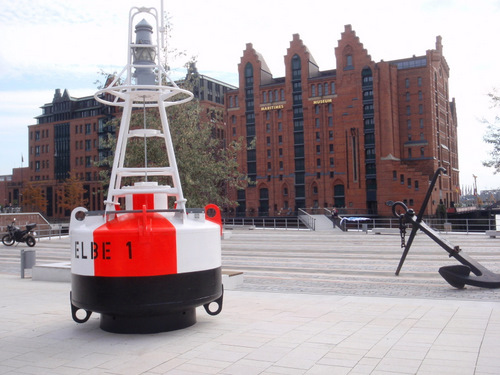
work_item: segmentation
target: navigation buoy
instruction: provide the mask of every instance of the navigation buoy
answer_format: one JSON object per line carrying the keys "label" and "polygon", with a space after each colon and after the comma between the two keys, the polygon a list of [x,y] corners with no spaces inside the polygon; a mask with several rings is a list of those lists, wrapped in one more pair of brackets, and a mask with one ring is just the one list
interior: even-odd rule
{"label": "navigation buoy", "polygon": [[[196,324],[196,307],[203,306],[210,315],[217,315],[222,309],[223,290],[221,271],[221,218],[219,208],[211,204],[202,209],[187,209],[182,190],[166,113],[167,106],[182,104],[194,98],[192,93],[179,87],[169,78],[160,61],[159,47],[161,41],[158,20],[162,18],[154,8],[132,8],[129,14],[128,64],[108,86],[95,94],[96,101],[123,108],[105,212],[90,212],[80,206],[72,211],[70,223],[71,263],[71,307],[73,319],[79,323],[85,323],[93,312],[100,313],[100,327],[106,331],[120,333],[154,333],[184,328]],[[161,120],[161,129],[150,129],[145,121],[142,129],[130,129],[131,111],[155,107]],[[152,137],[164,139],[169,165],[149,167],[147,157],[147,140]],[[144,165],[140,167],[128,167],[124,161],[128,140],[137,137],[144,138]],[[153,27],[144,19],[135,25],[136,41],[132,42],[132,26],[139,15],[152,19],[156,27],[156,44],[152,44]],[[128,180],[134,180],[128,186],[123,183]],[[170,185],[161,184],[166,179]]]}

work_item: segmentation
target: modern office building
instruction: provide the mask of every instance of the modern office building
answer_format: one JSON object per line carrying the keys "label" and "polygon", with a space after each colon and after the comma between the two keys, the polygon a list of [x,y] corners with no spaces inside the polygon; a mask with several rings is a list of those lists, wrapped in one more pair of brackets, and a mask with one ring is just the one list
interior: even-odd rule
{"label": "modern office building", "polygon": [[233,214],[244,216],[270,216],[290,214],[300,208],[342,207],[345,212],[360,215],[392,215],[388,201],[402,201],[412,207],[419,208],[434,172],[440,166],[446,168],[447,174],[440,177],[428,206],[427,214],[434,214],[439,204],[450,207],[459,199],[459,177],[457,139],[457,121],[455,100],[449,98],[448,83],[450,70],[443,53],[441,37],[437,37],[435,47],[420,55],[393,61],[374,62],[351,27],[347,25],[331,56],[336,62],[336,69],[322,71],[298,34],[294,35],[284,58],[286,76],[274,78],[264,59],[251,44],[247,44],[238,66],[239,88],[228,92],[226,102],[228,139],[246,139],[246,146],[238,157],[241,170],[247,173],[251,182],[245,190],[229,192],[239,204]]}

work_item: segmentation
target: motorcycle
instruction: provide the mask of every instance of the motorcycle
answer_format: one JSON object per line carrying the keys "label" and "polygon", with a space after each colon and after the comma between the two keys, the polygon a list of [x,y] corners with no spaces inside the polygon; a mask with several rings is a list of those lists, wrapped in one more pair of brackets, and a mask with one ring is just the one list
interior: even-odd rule
{"label": "motorcycle", "polygon": [[21,230],[19,227],[15,226],[15,218],[11,225],[8,225],[7,228],[8,233],[3,236],[2,239],[3,244],[7,246],[12,246],[16,242],[22,242],[26,243],[29,247],[33,247],[36,243],[35,237],[33,235],[32,230],[38,225],[35,223],[27,224],[25,230]]}

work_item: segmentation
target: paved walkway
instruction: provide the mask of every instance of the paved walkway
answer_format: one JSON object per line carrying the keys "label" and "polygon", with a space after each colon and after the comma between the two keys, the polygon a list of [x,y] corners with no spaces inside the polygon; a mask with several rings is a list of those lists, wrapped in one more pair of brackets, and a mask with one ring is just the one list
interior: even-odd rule
{"label": "paved walkway", "polygon": [[[70,284],[24,280],[0,267],[0,374],[11,374],[247,374],[496,374],[500,374],[500,303],[496,298],[488,299],[482,294],[481,300],[447,299],[405,297],[359,296],[354,288],[348,296],[325,288],[323,293],[308,292],[286,286],[287,292],[272,287],[268,276],[264,283],[266,290],[252,289],[252,283],[244,284],[241,290],[226,291],[222,314],[210,317],[200,308],[197,312],[198,322],[191,327],[176,331],[149,335],[127,335],[106,333],[99,328],[99,316],[94,314],[87,323],[77,324],[71,319],[69,301]],[[367,247],[375,241],[387,241],[387,247],[399,238],[388,236],[379,239],[372,235],[344,238],[343,243],[351,242],[351,248],[359,248],[359,241]],[[269,246],[271,237],[254,231],[250,234],[261,239],[261,246]],[[402,271],[425,266],[412,263],[419,261],[416,253]],[[443,282],[439,287],[456,296],[465,291],[456,291]],[[235,232],[234,237],[223,244],[226,258],[229,245],[239,241]],[[300,235],[288,234],[292,242],[297,242]],[[413,274],[414,282],[418,281],[418,272],[413,270]],[[472,293],[481,294],[483,289],[473,288]],[[276,284],[280,284],[282,276],[277,272]],[[306,272],[302,279],[311,279]],[[251,271],[245,271],[251,281]],[[497,255],[485,254],[491,259]],[[424,258],[434,258],[431,253]]]}

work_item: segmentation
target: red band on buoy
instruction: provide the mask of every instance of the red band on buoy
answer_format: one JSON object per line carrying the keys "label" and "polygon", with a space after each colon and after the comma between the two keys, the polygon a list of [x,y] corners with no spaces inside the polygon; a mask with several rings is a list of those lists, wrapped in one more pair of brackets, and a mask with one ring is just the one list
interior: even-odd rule
{"label": "red band on buoy", "polygon": [[93,234],[93,240],[87,256],[93,258],[95,276],[127,277],[134,276],[152,276],[172,274],[177,274],[177,255],[176,232],[175,227],[165,218],[159,214],[142,212],[117,215],[115,219],[109,221],[95,230]]}

